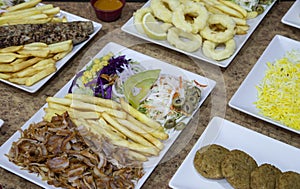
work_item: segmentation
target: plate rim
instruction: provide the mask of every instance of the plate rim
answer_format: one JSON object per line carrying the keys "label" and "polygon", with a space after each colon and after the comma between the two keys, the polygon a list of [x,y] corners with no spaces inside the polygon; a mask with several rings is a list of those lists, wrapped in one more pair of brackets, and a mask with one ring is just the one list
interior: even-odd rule
{"label": "plate rim", "polygon": [[[277,1],[278,0],[274,0],[267,8],[262,14],[254,19],[258,19],[254,25],[254,26],[251,30],[250,34],[249,32],[245,35],[246,37],[235,51],[232,56],[222,61],[218,61],[208,58],[209,57],[202,58],[197,56],[192,53],[186,52],[182,50],[176,48],[169,44],[165,45],[161,41],[152,39],[149,38],[144,36],[134,29],[135,31],[136,32],[131,32],[129,28],[130,28],[131,23],[133,26],[133,16],[131,16],[129,20],[121,27],[121,30],[127,33],[136,37],[144,40],[161,46],[181,53],[192,57],[210,64],[224,68],[228,67],[229,65],[234,59],[238,54],[242,48],[249,39],[261,22],[265,17]],[[149,0],[140,8],[148,7],[150,6],[151,0]],[[203,55],[202,51],[201,54]]]}
{"label": "plate rim", "polygon": [[[183,71],[206,80],[209,84],[207,91],[206,96],[200,101],[198,109],[194,111],[193,115],[196,113],[215,87],[216,83],[214,80],[208,78],[192,72],[158,59],[141,53],[113,42],[108,42],[93,58],[99,57],[102,51],[102,55],[109,46],[115,47],[117,46],[123,49],[115,52],[116,54],[125,50],[128,50],[129,52],[137,54],[138,56],[142,56],[148,59],[157,61],[160,64],[165,64],[171,67],[180,69],[180,71],[184,70]],[[141,187],[165,155],[171,146],[175,141],[178,137],[181,131],[176,131],[172,139],[170,136],[167,142],[170,142],[169,146],[165,145],[165,148],[161,152],[159,156],[156,158],[160,158],[153,162],[156,165],[150,166],[149,170],[144,175],[138,182],[134,189],[136,189]],[[41,120],[43,115],[44,115],[43,108],[47,107],[47,102],[30,118],[25,122],[21,128],[22,130],[28,127],[30,124]],[[7,141],[4,142],[0,148],[0,157],[4,156],[5,152],[6,154],[10,148],[12,142],[14,142],[20,134],[17,130]],[[19,172],[13,172],[15,174],[40,186],[44,187],[46,186],[51,188],[52,186],[47,184],[38,177],[38,181],[31,179],[27,177],[23,174]],[[69,87],[76,75],[63,86],[54,96],[55,97],[64,95],[65,93],[64,89]],[[6,165],[7,159],[6,157],[5,162],[0,161],[0,167],[8,171],[12,172],[10,168]],[[91,59],[82,69],[82,70],[92,62]],[[21,168],[10,162],[9,162],[11,166]],[[117,48],[113,48],[110,52],[114,51]],[[192,118],[192,115],[189,119],[189,122]],[[157,157],[151,157],[148,159],[155,158]],[[34,173],[28,175],[35,175]]]}
{"label": "plate rim", "polygon": [[[264,121],[280,127],[287,130],[291,131],[295,133],[300,134],[300,130],[297,130],[282,124],[278,121],[272,119],[262,115],[253,113],[246,110],[237,104],[236,99],[237,98],[238,98],[240,91],[245,87],[248,80],[254,75],[256,70],[258,70],[261,66],[261,64],[265,63],[267,63],[260,60],[264,58],[263,56],[271,47],[274,42],[282,40],[287,41],[288,41],[299,44],[299,48],[300,48],[300,41],[295,40],[282,35],[276,34],[271,41],[257,61],[245,78],[229,101],[228,104],[230,107],[240,111],[244,113],[252,116]],[[256,110],[258,110],[257,107]]]}
{"label": "plate rim", "polygon": [[[188,164],[188,159],[189,161],[191,157],[196,151],[198,147],[198,149],[206,145],[202,144],[203,140],[205,139],[206,135],[212,127],[223,127],[224,125],[227,127],[238,128],[238,132],[246,132],[252,134],[250,135],[255,135],[263,140],[266,140],[271,142],[275,144],[276,145],[280,144],[281,146],[285,147],[290,150],[296,151],[300,153],[300,149],[296,148],[296,147],[278,140],[271,137],[263,134],[251,129],[247,128],[240,124],[239,124],[218,116],[214,116],[210,121],[204,131],[198,139],[179,167],[173,175],[169,182],[169,187],[173,188],[174,189],[179,189],[181,188],[175,186],[176,182],[176,178],[177,176],[183,168],[184,166]],[[220,187],[216,187],[219,188],[223,188],[220,184]],[[227,128],[220,128],[224,130]],[[194,188],[188,188],[191,189],[196,189]],[[226,182],[227,183],[228,182],[224,180],[224,182]],[[261,162],[259,165],[262,164]],[[214,143],[214,141],[211,142]]]}
{"label": "plate rim", "polygon": [[[71,51],[72,55],[65,57],[57,62],[56,61],[56,66],[57,70],[53,73],[44,78],[33,85],[32,86],[28,86],[16,84],[4,79],[0,79],[0,81],[8,85],[26,92],[31,93],[35,93],[39,90],[44,86],[45,86],[48,81],[60,70],[68,63],[69,63],[70,59],[74,57],[94,36],[102,29],[102,24],[85,18],[71,13],[63,10],[59,10],[61,14],[66,15],[72,19],[79,19],[79,21],[91,21],[93,24],[94,28],[94,32],[90,35],[88,39],[79,44],[78,45],[76,49]],[[38,4],[41,5],[45,5],[42,3]],[[58,63],[62,60],[61,64]]]}
{"label": "plate rim", "polygon": [[[281,20],[281,22],[287,25],[300,29],[300,21],[299,24],[296,24],[290,21],[289,18],[291,16],[289,16],[297,6],[300,6],[300,0],[298,0],[294,1],[294,2],[288,10],[284,15]],[[299,15],[299,21],[300,19],[300,12],[298,13]]]}

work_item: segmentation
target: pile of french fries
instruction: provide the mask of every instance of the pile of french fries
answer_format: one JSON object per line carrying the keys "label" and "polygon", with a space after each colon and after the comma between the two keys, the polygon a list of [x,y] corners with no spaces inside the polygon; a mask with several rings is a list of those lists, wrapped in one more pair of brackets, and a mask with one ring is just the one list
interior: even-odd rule
{"label": "pile of french fries", "polygon": [[257,17],[258,13],[259,12],[253,11],[247,11],[242,7],[229,0],[198,0],[196,1],[203,2],[208,11],[214,14],[225,14],[230,16],[236,23],[236,34],[238,35],[242,35],[247,34],[247,33],[249,29],[249,25],[247,24],[247,20],[250,19]]}
{"label": "pile of french fries", "polygon": [[48,107],[44,108],[45,114],[43,120],[50,121],[52,117],[58,114],[60,115],[67,111],[73,122],[78,126],[84,126],[91,132],[100,136],[103,136],[109,139],[114,145],[128,148],[132,153],[133,158],[140,161],[146,161],[151,156],[157,156],[164,146],[162,140],[168,139],[168,134],[165,133],[163,127],[157,122],[138,111],[128,104],[124,99],[120,99],[120,104],[112,100],[79,94],[68,94],[62,98],[54,97],[48,97],[47,99]]}
{"label": "pile of french fries", "polygon": [[19,46],[12,46],[0,49],[0,78],[7,80],[14,83],[22,85],[31,86],[42,79],[56,71],[56,62],[64,58],[67,54],[71,52],[73,48],[72,40],[69,40],[48,45],[44,43],[37,42]]}
{"label": "pile of french fries", "polygon": [[41,24],[51,22],[67,22],[67,18],[63,16],[64,17],[60,17],[56,16],[60,12],[60,8],[59,7],[55,7],[51,4],[43,5],[37,5],[42,1],[40,0],[31,0],[7,8],[6,11],[1,14],[0,15],[0,26],[3,25],[25,24]]}

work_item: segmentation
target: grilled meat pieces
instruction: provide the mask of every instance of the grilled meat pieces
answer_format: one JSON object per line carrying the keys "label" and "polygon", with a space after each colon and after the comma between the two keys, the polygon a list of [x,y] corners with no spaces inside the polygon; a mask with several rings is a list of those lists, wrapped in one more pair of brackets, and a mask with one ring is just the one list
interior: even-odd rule
{"label": "grilled meat pieces", "polygon": [[72,22],[53,23],[37,24],[24,24],[1,26],[0,29],[0,48],[6,48],[4,47],[23,45],[28,44],[34,42],[42,42],[48,44],[56,43],[67,40],[72,40],[74,45],[82,42],[88,39],[90,34],[94,31],[93,23],[90,21],[76,21]]}

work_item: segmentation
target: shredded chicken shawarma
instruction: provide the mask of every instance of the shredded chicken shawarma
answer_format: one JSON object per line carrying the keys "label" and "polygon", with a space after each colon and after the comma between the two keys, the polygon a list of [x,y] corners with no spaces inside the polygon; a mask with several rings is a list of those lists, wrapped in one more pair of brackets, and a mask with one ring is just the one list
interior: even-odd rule
{"label": "shredded chicken shawarma", "polygon": [[143,169],[141,164],[126,158],[126,150],[112,145],[106,140],[92,135],[85,128],[76,126],[70,119],[67,112],[60,116],[54,116],[50,122],[42,121],[38,123],[31,124],[28,129],[22,130],[21,138],[13,144],[8,155],[9,160],[26,170],[39,174],[49,184],[58,187],[73,189],[79,188],[81,189],[112,188],[134,188],[135,184],[143,175]]}

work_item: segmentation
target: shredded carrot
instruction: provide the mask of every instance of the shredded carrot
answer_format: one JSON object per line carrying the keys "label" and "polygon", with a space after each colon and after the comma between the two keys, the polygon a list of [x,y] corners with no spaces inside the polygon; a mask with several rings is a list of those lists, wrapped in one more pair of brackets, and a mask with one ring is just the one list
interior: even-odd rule
{"label": "shredded carrot", "polygon": [[197,86],[202,87],[207,87],[207,85],[206,84],[202,84],[198,82],[195,80],[194,81],[194,82]]}

